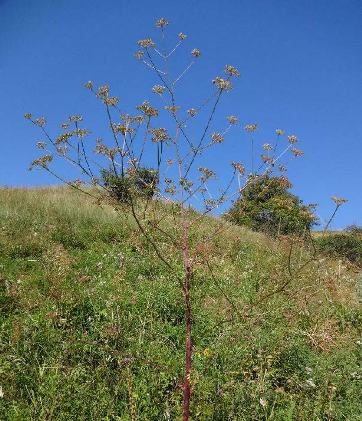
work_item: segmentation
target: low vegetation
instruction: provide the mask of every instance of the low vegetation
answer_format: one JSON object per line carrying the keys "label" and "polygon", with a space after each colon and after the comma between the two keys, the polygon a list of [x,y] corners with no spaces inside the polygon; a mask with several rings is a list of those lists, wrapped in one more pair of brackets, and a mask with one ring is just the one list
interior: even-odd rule
{"label": "low vegetation", "polygon": [[[140,234],[130,214],[115,211],[105,203],[101,207],[69,188],[42,189],[0,189],[0,420],[178,420],[182,411],[182,390],[184,367],[184,309],[182,293],[151,245]],[[210,228],[221,227],[220,234],[204,246],[200,242],[199,253],[214,270],[207,271],[197,262],[192,294],[194,349],[191,383],[192,391],[191,420],[359,420],[361,388],[361,341],[360,282],[354,267],[314,255],[311,247],[301,241],[282,236],[273,239],[227,222],[205,217],[191,229],[192,241],[196,243]],[[171,205],[164,205],[163,225],[166,230]],[[166,245],[158,240],[163,253],[167,253]],[[189,219],[197,218],[197,213],[190,211]],[[179,256],[168,256],[177,262]]]}

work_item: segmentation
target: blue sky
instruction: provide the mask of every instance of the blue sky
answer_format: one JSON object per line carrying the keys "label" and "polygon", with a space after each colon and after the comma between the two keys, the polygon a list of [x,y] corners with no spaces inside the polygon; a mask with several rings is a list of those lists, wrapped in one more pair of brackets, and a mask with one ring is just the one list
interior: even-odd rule
{"label": "blue sky", "polygon": [[[222,72],[224,64],[234,64],[242,73],[233,91],[226,95],[223,105],[223,115],[236,114],[243,124],[257,122],[259,126],[258,140],[261,144],[272,140],[274,129],[280,128],[299,137],[305,156],[292,164],[288,173],[296,193],[306,202],[319,203],[318,214],[327,219],[333,207],[330,196],[341,196],[350,199],[336,218],[333,227],[340,228],[353,223],[362,224],[361,165],[362,117],[362,2],[358,0],[312,0],[178,1],[66,0],[49,1],[0,0],[0,118],[1,124],[0,185],[29,186],[56,183],[51,177],[38,171],[27,172],[28,163],[38,155],[33,145],[42,136],[21,117],[27,112],[46,117],[52,130],[70,114],[83,114],[94,130],[104,124],[104,119],[96,102],[82,86],[89,78],[98,84],[109,83],[126,107],[133,107],[152,95],[149,88],[157,81],[133,57],[137,40],[149,36],[157,37],[153,25],[156,18],[164,16],[170,20],[170,38],[182,31],[189,35],[185,48],[175,55],[175,67],[182,68],[184,54],[196,46],[203,52],[200,61],[185,78],[182,100],[193,100],[196,94],[206,95],[213,78]],[[245,134],[238,129],[232,131],[216,158],[211,159],[211,164],[218,168],[221,179],[224,175],[221,163],[235,159],[243,161],[248,159]],[[214,123],[221,124],[221,118]]]}

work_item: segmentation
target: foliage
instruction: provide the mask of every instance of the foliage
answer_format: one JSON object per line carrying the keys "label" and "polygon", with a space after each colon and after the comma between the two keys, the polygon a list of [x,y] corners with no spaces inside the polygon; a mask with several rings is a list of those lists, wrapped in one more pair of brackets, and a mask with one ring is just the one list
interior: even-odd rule
{"label": "foliage", "polygon": [[[138,420],[142,421],[177,420],[181,411],[184,345],[184,326],[182,296],[177,286],[178,281],[160,261],[151,245],[141,237],[131,216],[125,211],[122,215],[104,204],[103,209],[68,188],[32,190],[0,189],[0,387],[0,419],[5,421],[26,420]],[[287,278],[284,267],[288,247],[258,233],[235,226],[215,237],[207,253],[209,261],[215,268],[215,280],[202,266],[194,287],[194,354],[191,381],[194,395],[191,404],[192,419],[196,421],[223,420],[360,420],[361,372],[361,315],[357,283],[347,268],[339,269],[332,261],[316,262],[294,277],[285,291],[260,302],[262,297],[284,284]],[[206,232],[220,224],[219,219],[207,218],[193,225],[192,238],[197,244]],[[307,257],[309,251],[295,246],[291,262],[292,271]],[[173,223],[171,206],[165,206],[157,216],[163,216],[163,230]],[[177,253],[171,249],[169,258],[177,260]],[[198,220],[198,215],[192,213],[189,218]]]}
{"label": "foliage", "polygon": [[356,265],[362,268],[362,237],[360,231],[353,226],[344,232],[332,234],[326,234],[316,238],[316,243],[320,252],[332,257],[347,260]]}
{"label": "foliage", "polygon": [[233,205],[226,215],[228,220],[239,225],[244,225],[256,231],[262,231],[273,235],[278,234],[301,234],[310,228],[317,221],[310,207],[303,205],[299,198],[288,191],[291,185],[288,179],[284,176],[275,176],[263,175],[261,176],[251,176],[249,182],[241,192],[240,197]]}
{"label": "foliage", "polygon": [[102,169],[101,172],[102,180],[110,195],[120,203],[131,203],[132,197],[141,198],[152,198],[156,191],[159,181],[158,172],[155,170],[141,167],[137,167],[136,169],[130,170],[124,175],[114,173],[113,169],[109,170]]}

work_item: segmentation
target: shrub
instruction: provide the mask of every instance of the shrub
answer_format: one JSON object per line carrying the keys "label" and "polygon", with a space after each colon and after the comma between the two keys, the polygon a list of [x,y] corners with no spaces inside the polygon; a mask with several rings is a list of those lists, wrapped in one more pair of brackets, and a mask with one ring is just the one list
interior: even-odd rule
{"label": "shrub", "polygon": [[130,203],[132,197],[136,196],[148,198],[152,198],[156,191],[159,181],[158,170],[149,169],[144,167],[140,167],[129,171],[124,175],[118,175],[112,170],[102,170],[101,173],[104,185],[108,190],[113,198],[122,203]]}
{"label": "shrub", "polygon": [[291,185],[288,179],[284,176],[255,175],[250,177],[246,186],[242,191],[239,198],[225,216],[228,220],[239,225],[247,226],[257,231],[263,231],[273,235],[280,234],[302,234],[305,230],[309,230],[316,222],[316,217],[312,212],[310,207],[303,205],[299,198],[288,191]]}
{"label": "shrub", "polygon": [[323,236],[324,237],[317,238],[316,243],[319,251],[328,256],[336,258],[341,258],[347,260],[356,265],[362,268],[362,239],[360,236],[346,232],[338,234],[331,234]]}

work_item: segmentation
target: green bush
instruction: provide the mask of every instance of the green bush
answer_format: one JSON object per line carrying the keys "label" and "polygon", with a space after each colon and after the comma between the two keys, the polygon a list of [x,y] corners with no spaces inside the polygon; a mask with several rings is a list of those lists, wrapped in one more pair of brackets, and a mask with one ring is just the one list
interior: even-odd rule
{"label": "green bush", "polygon": [[278,177],[274,176],[262,175],[264,176],[253,176],[249,179],[248,183],[241,193],[239,198],[226,215],[227,220],[236,224],[247,226],[254,230],[266,232],[272,235],[281,234],[301,234],[312,227],[316,222],[316,217],[312,212],[310,207],[303,205],[300,199],[288,191],[291,185],[288,179],[283,176]]}
{"label": "green bush", "polygon": [[114,170],[102,170],[101,174],[104,185],[108,190],[112,197],[121,203],[129,203],[134,196],[139,197],[152,198],[156,191],[159,181],[159,176],[157,170],[141,167],[130,170],[124,175],[115,174]]}
{"label": "green bush", "polygon": [[316,241],[319,251],[326,255],[336,258],[341,258],[349,261],[357,266],[362,267],[362,237],[358,234],[354,234],[350,232],[344,232],[339,234],[329,234],[319,238],[318,237]]}

